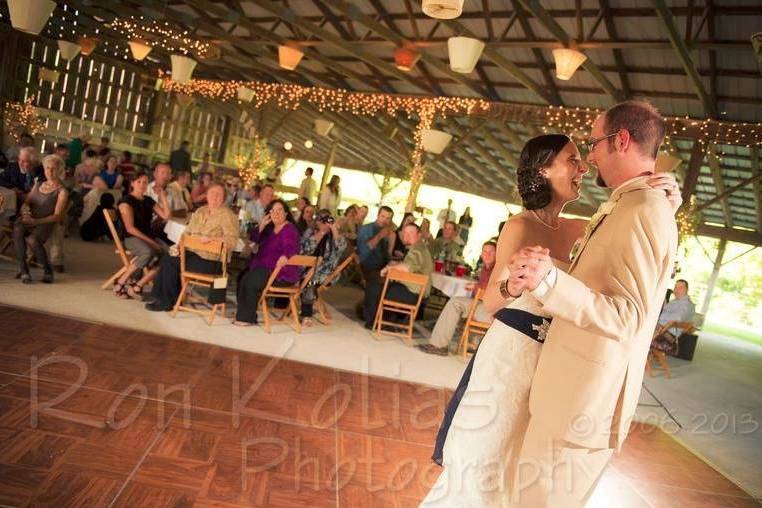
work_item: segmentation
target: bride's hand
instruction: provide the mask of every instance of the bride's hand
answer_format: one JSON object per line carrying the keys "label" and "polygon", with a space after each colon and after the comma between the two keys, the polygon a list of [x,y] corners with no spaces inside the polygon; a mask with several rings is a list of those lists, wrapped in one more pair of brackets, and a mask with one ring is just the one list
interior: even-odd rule
{"label": "bride's hand", "polygon": [[679,187],[675,178],[672,174],[662,173],[656,173],[649,178],[647,182],[649,186],[657,190],[664,190],[667,198],[672,206],[672,207],[675,214],[683,202]]}

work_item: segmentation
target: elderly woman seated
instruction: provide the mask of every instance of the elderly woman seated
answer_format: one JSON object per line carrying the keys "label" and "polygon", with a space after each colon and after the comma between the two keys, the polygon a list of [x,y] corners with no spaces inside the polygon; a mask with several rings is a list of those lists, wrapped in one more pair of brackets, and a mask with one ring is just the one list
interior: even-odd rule
{"label": "elderly woman seated", "polygon": [[275,285],[288,286],[300,281],[301,267],[293,266],[285,266],[289,258],[299,252],[299,232],[294,223],[287,204],[282,199],[275,199],[266,207],[264,217],[257,228],[251,232],[251,239],[258,247],[256,254],[252,255],[248,269],[239,279],[237,291],[237,312],[233,324],[240,326],[250,326],[257,323],[257,308],[262,292],[266,286],[272,272],[277,268],[283,267],[280,272]]}
{"label": "elderly woman seated", "polygon": [[305,288],[301,296],[301,316],[305,326],[312,326],[313,307],[317,289],[336,268],[343,253],[347,247],[347,240],[340,234],[337,223],[329,210],[323,209],[318,212],[313,228],[307,229],[301,239],[301,254],[322,258],[311,280]]}
{"label": "elderly woman seated", "polygon": [[68,192],[63,186],[62,182],[65,172],[65,163],[59,156],[49,155],[42,160],[46,181],[35,183],[30,192],[26,195],[20,216],[14,225],[13,238],[15,253],[19,268],[17,276],[24,283],[31,284],[32,280],[27,263],[27,245],[31,248],[37,261],[44,268],[43,283],[53,283],[53,271],[44,244],[51,236],[56,225],[64,219],[68,200]]}
{"label": "elderly woman seated", "polygon": [[[130,265],[119,279],[114,283],[114,294],[121,298],[140,298],[144,286],[154,279],[156,272],[156,263],[164,247],[154,236],[151,229],[151,222],[154,213],[167,221],[171,217],[165,189],[160,189],[159,204],[150,197],[145,195],[148,187],[148,176],[142,172],[138,172],[133,175],[133,180],[130,184],[130,193],[124,196],[118,206],[124,234],[124,245],[135,256]],[[136,281],[132,282],[134,276],[141,273],[146,268],[145,274]]]}
{"label": "elderly woman seated", "polygon": [[[224,204],[225,190],[221,183],[213,183],[207,190],[207,205],[203,206],[193,213],[184,234],[198,236],[204,243],[215,240],[223,240],[229,256],[238,241],[239,224],[236,215]],[[172,309],[181,291],[180,272],[180,260],[176,252],[161,256],[158,273],[151,294],[154,301],[146,304],[146,309],[152,311],[168,311]],[[221,260],[211,253],[188,250],[185,259],[187,271],[218,275],[221,271]],[[225,296],[225,289],[210,289],[209,303],[223,303]]]}

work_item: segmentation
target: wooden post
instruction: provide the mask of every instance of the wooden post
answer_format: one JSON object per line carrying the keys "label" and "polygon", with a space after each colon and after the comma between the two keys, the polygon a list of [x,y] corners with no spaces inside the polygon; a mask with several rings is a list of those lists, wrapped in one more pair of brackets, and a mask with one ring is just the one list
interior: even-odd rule
{"label": "wooden post", "polygon": [[324,172],[323,172],[320,184],[318,191],[318,196],[327,183],[329,174],[334,162],[336,152],[338,148],[339,142],[337,138],[333,143],[330,150],[328,158],[325,164]]}
{"label": "wooden post", "polygon": [[705,316],[708,310],[714,288],[718,278],[727,244],[727,238],[722,238],[719,243],[717,256],[715,260],[713,270],[708,281],[706,292],[700,313]]}

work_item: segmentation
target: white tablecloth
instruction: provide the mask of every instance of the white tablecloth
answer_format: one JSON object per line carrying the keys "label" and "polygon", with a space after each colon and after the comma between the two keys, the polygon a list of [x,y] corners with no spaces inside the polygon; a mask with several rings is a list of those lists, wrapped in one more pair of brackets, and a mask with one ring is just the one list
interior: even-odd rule
{"label": "white tablecloth", "polygon": [[[168,238],[174,243],[178,243],[187,226],[187,224],[178,220],[168,220],[165,226],[164,231]],[[234,249],[235,252],[242,252],[245,246],[245,243],[240,237]]]}
{"label": "white tablecloth", "polygon": [[436,288],[449,297],[459,297],[463,296],[470,297],[472,292],[472,291],[466,287],[477,283],[474,280],[466,277],[461,277],[449,276],[438,272],[434,272],[431,274],[432,286]]}

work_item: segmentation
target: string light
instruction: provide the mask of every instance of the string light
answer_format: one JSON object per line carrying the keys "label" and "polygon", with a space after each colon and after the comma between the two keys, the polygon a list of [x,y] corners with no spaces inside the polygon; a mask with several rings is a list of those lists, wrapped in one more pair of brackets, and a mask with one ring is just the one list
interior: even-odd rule
{"label": "string light", "polygon": [[678,231],[678,244],[682,244],[685,239],[696,234],[697,228],[701,221],[701,213],[696,211],[696,202],[695,195],[692,195],[686,206],[681,207],[676,215],[675,219],[677,223]]}
{"label": "string light", "polygon": [[29,97],[25,103],[9,102],[5,103],[6,112],[4,125],[8,132],[14,143],[19,143],[21,134],[26,133],[34,136],[43,131],[45,127],[45,121],[38,116],[36,109],[33,105],[33,97]]}
{"label": "string light", "polygon": [[209,42],[191,37],[189,30],[178,30],[165,21],[148,20],[143,17],[137,18],[131,17],[129,18],[117,18],[106,26],[125,35],[129,40],[138,39],[144,40],[153,47],[159,47],[171,53],[180,53],[184,55],[194,54],[200,58],[210,57],[213,53],[213,46]]}
{"label": "string light", "polygon": [[234,161],[241,179],[246,189],[256,181],[271,173],[277,163],[272,155],[266,142],[255,135],[252,144],[252,151],[247,155],[238,154],[234,157]]}

